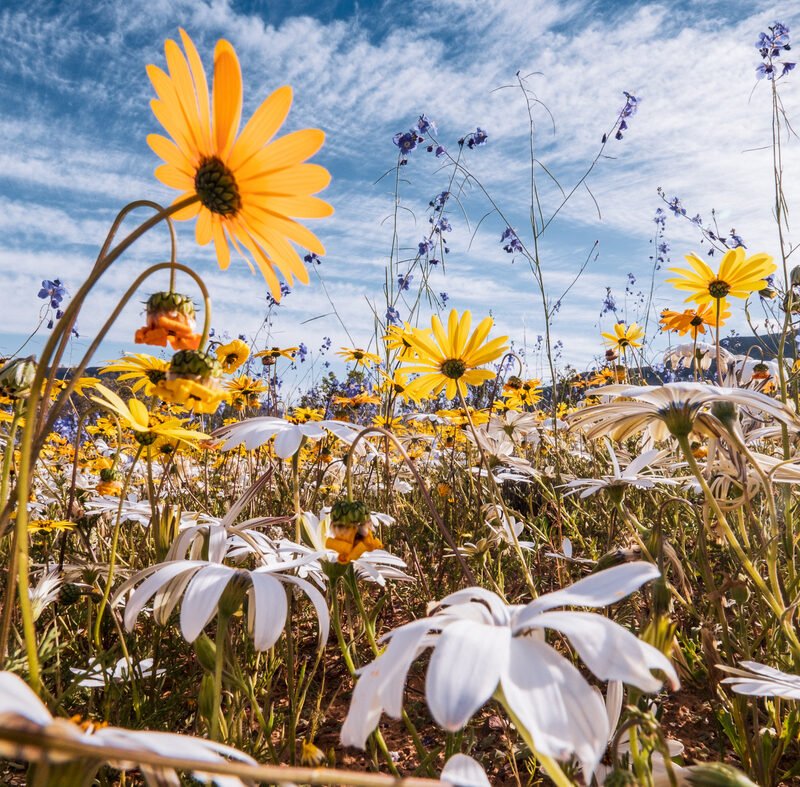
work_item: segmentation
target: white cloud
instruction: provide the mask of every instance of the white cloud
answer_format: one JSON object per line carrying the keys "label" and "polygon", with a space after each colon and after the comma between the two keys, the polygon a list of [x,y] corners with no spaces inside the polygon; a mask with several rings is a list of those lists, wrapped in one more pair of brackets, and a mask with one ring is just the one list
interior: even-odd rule
{"label": "white cloud", "polygon": [[[520,89],[494,90],[534,70],[527,83],[555,117],[556,135],[543,108],[537,107],[537,154],[568,190],[593,158],[628,89],[643,100],[622,143],[612,139],[588,182],[603,211],[599,220],[589,194],[580,190],[548,230],[542,244],[542,266],[552,299],[568,286],[597,238],[600,255],[571,290],[554,322],[554,336],[565,341],[565,356],[582,365],[602,351],[596,328],[606,285],[621,293],[628,270],[649,282],[656,185],[681,196],[689,209],[707,218],[714,205],[723,231],[735,226],[752,250],[776,250],[768,151],[751,150],[769,142],[769,85],[761,82],[753,94],[756,34],[775,18],[795,19],[771,4],[733,6],[691,5],[677,13],[664,3],[644,3],[609,13],[590,2],[449,0],[408,5],[401,19],[386,3],[377,35],[366,12],[357,23],[291,15],[272,25],[221,0],[98,4],[92,18],[70,3],[45,16],[21,7],[0,12],[0,39],[11,56],[0,69],[23,89],[0,88],[13,110],[0,121],[0,286],[33,295],[13,299],[5,320],[7,334],[24,334],[36,313],[39,280],[60,275],[75,290],[117,207],[134,198],[172,199],[149,175],[156,163],[143,138],[155,126],[146,103],[151,95],[143,65],[163,60],[162,40],[184,25],[194,37],[208,63],[215,38],[224,35],[237,47],[245,74],[245,116],[277,85],[291,81],[297,95],[287,129],[316,123],[327,131],[329,141],[319,158],[336,176],[326,196],[338,208],[335,217],[316,227],[330,252],[319,272],[350,335],[363,344],[374,333],[368,299],[381,314],[385,264],[392,246],[393,177],[374,183],[394,162],[391,136],[425,112],[438,122],[443,142],[454,152],[456,138],[478,125],[489,130],[490,144],[467,154],[467,163],[524,238],[529,199],[528,119]],[[532,276],[521,258],[513,264],[498,243],[502,226],[474,185],[464,197],[470,223],[453,208],[447,276],[433,272],[433,291],[448,291],[455,306],[495,314],[499,329],[517,338],[542,332],[542,309]],[[180,227],[181,257],[207,273],[215,304],[214,324],[233,333],[255,333],[263,316],[265,287],[238,262],[223,274],[216,269],[211,251],[193,246],[191,226]],[[416,150],[404,169],[398,227],[402,258],[427,232],[426,201],[446,187],[448,174],[423,150]],[[281,307],[279,325],[287,339],[315,345],[327,333],[338,343],[350,342],[314,276],[310,288],[298,288]],[[166,254],[163,234],[149,237],[129,255],[136,270]],[[698,236],[688,223],[669,222],[674,261],[697,244]],[[111,273],[100,294],[110,300],[125,287],[131,267]],[[539,170],[539,190],[550,214],[560,198],[546,175]],[[124,344],[139,318],[130,307],[111,337]],[[796,79],[781,83],[790,117],[796,110]],[[800,168],[796,143],[784,151],[787,173]],[[790,203],[800,195],[797,178],[786,178]],[[671,291],[657,287],[657,305],[666,305]],[[90,313],[85,328],[92,331],[100,320]]]}

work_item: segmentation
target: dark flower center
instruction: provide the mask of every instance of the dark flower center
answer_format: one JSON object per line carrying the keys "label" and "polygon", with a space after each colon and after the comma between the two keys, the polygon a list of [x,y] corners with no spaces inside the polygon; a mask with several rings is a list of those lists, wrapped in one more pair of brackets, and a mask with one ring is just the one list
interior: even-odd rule
{"label": "dark flower center", "polygon": [[731,288],[729,284],[721,280],[713,280],[708,287],[708,291],[711,296],[716,299],[720,299],[726,297],[730,291]]}
{"label": "dark flower center", "polygon": [[702,325],[704,322],[703,318],[701,316],[697,315],[697,316],[693,317],[691,321],[690,320],[690,325],[694,327],[698,327]]}
{"label": "dark flower center", "polygon": [[234,175],[216,156],[203,160],[195,175],[195,189],[204,207],[212,212],[226,216],[237,213],[241,209],[242,203]]}
{"label": "dark flower center", "polygon": [[441,373],[448,378],[456,380],[463,376],[467,367],[465,362],[460,359],[448,359],[441,364]]}

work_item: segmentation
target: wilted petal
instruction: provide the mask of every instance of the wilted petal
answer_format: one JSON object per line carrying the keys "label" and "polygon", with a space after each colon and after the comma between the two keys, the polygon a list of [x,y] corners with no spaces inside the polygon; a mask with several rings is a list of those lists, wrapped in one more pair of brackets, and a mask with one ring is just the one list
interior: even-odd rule
{"label": "wilted petal", "polygon": [[679,687],[678,676],[669,660],[656,648],[641,640],[629,631],[613,621],[594,613],[569,611],[546,612],[536,617],[531,624],[533,628],[548,628],[556,630],[568,637],[586,666],[601,680],[618,681],[635,686],[643,691],[656,692],[662,687],[662,680],[654,676],[650,670],[662,670],[669,677],[673,690]]}
{"label": "wilted petal", "polygon": [[606,747],[609,736],[608,721],[603,701],[581,675],[576,668],[548,645],[532,637],[514,637],[511,642],[508,666],[501,678],[501,685],[506,704],[518,724],[528,731],[537,750],[562,762],[576,754],[587,777],[594,771]]}
{"label": "wilted petal", "polygon": [[451,732],[461,729],[478,709],[492,696],[498,684],[501,672],[508,658],[508,651],[511,634],[509,628],[474,623],[462,619],[447,626],[439,637],[428,669],[426,681],[426,698],[433,717],[442,727]]}

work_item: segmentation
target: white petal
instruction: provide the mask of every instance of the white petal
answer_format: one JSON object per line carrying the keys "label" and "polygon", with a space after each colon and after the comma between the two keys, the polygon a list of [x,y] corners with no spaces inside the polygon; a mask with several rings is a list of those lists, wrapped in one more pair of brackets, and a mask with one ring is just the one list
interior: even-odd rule
{"label": "white petal", "polygon": [[251,630],[255,649],[261,651],[269,649],[280,637],[285,625],[288,608],[286,591],[281,583],[275,578],[266,574],[251,571],[252,588],[248,592],[249,597],[248,608],[248,626]]}
{"label": "white petal", "polygon": [[472,587],[457,591],[447,596],[440,601],[438,605],[443,607],[475,602],[483,602],[490,610],[494,619],[499,623],[508,621],[508,608],[504,601],[496,594],[490,591],[480,587]]}
{"label": "white petal", "polygon": [[112,604],[116,604],[124,593],[146,574],[151,574],[134,591],[127,603],[124,615],[124,625],[130,632],[138,615],[153,595],[167,583],[184,572],[189,571],[194,572],[204,564],[198,562],[181,560],[162,564],[153,573],[150,568],[135,575],[125,582],[119,589],[112,600]]}
{"label": "white petal", "polygon": [[47,708],[29,686],[18,676],[10,672],[0,672],[0,716],[7,714],[21,716],[36,724],[45,726],[49,724],[53,718]]}
{"label": "white petal", "polygon": [[440,780],[455,787],[491,787],[483,767],[471,757],[459,753],[452,756],[447,762],[441,773]]}
{"label": "white petal", "polygon": [[318,617],[320,647],[324,647],[328,640],[330,627],[330,617],[326,600],[324,596],[312,585],[307,581],[301,578],[290,575],[281,576],[281,581],[296,585],[302,589],[312,602]]}
{"label": "white petal", "polygon": [[453,732],[462,728],[479,708],[488,701],[496,689],[502,669],[507,661],[511,633],[508,627],[479,624],[464,620],[455,622],[445,628],[439,637],[428,669],[426,681],[426,697],[430,711],[437,722],[447,730]]}
{"label": "white petal", "polygon": [[647,692],[658,692],[663,682],[650,671],[656,669],[663,671],[669,678],[674,690],[679,687],[678,676],[669,660],[658,650],[613,621],[595,613],[570,611],[559,611],[540,614],[532,621],[532,627],[554,629],[567,636],[588,668],[601,680],[621,681]]}
{"label": "white petal", "polygon": [[217,605],[222,594],[235,572],[231,568],[220,565],[208,564],[195,575],[185,592],[182,604],[180,618],[180,625],[182,633],[188,642],[192,642],[196,639],[207,624],[217,612]]}
{"label": "white petal", "polygon": [[610,568],[588,576],[568,587],[542,596],[527,605],[522,616],[526,619],[535,614],[557,607],[571,605],[575,606],[598,607],[606,606],[625,598],[645,583],[660,576],[658,568],[653,564],[643,561],[635,561]]}
{"label": "white petal", "polygon": [[361,670],[354,691],[349,711],[341,730],[341,741],[343,745],[364,748],[367,738],[377,725],[384,707],[389,715],[399,718],[402,711],[402,699],[406,676],[411,664],[418,654],[420,645],[431,625],[430,619],[424,618],[402,626],[392,632],[390,642],[383,654]]}
{"label": "white petal", "polygon": [[537,750],[558,760],[567,760],[573,753],[577,756],[587,777],[594,771],[606,747],[609,736],[608,721],[603,701],[573,665],[546,644],[532,637],[513,637],[507,671],[501,678],[501,685],[508,708],[518,724],[528,731]]}
{"label": "white petal", "polygon": [[277,436],[274,442],[274,449],[277,456],[282,459],[286,459],[294,455],[299,448],[303,438],[302,432],[297,428],[293,428],[282,432]]}

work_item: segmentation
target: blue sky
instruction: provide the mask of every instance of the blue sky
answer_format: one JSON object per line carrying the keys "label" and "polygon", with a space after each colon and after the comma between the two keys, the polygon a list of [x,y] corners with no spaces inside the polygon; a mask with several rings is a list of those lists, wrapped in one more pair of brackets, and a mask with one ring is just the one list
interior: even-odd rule
{"label": "blue sky", "polygon": [[[225,36],[237,49],[245,79],[245,119],[274,88],[289,83],[296,95],[285,130],[314,126],[325,129],[328,143],[316,159],[334,175],[325,196],[336,208],[335,216],[313,226],[329,251],[306,287],[297,287],[275,311],[270,336],[264,328],[266,286],[240,262],[219,272],[211,250],[196,247],[191,224],[179,224],[179,259],[200,271],[212,292],[215,331],[259,337],[259,345],[306,343],[313,353],[328,335],[334,346],[374,343],[374,312],[385,313],[383,289],[395,215],[394,179],[380,177],[397,162],[391,136],[408,128],[422,112],[436,122],[441,143],[454,152],[458,138],[479,126],[488,132],[488,144],[467,152],[465,162],[527,243],[530,239],[528,119],[520,91],[496,89],[514,82],[516,72],[531,74],[529,85],[554,116],[555,134],[544,110],[537,111],[537,154],[566,189],[581,175],[624,102],[625,89],[642,99],[623,141],[612,140],[588,181],[601,213],[582,189],[548,229],[540,249],[545,281],[553,301],[570,285],[596,241],[597,252],[554,316],[553,335],[564,342],[563,359],[585,369],[603,350],[598,331],[609,329],[614,316],[599,317],[607,285],[613,288],[622,318],[641,318],[631,297],[624,312],[627,273],[637,276],[635,290],[648,289],[658,185],[707,219],[715,207],[721,229],[736,228],[751,250],[776,253],[768,150],[769,98],[766,83],[755,84],[755,38],[771,21],[796,22],[790,4],[717,2],[682,4],[520,0],[387,3],[147,0],[125,2],[5,2],[0,11],[0,139],[0,286],[5,295],[0,352],[13,353],[36,326],[42,303],[36,296],[42,279],[60,277],[73,292],[85,277],[116,210],[134,198],[170,202],[173,195],[151,175],[158,162],[145,143],[146,134],[160,130],[147,105],[153,93],[144,69],[147,63],[163,64],[163,41],[186,27],[210,70],[214,41]],[[527,349],[530,374],[540,373],[541,359],[532,349],[543,326],[542,307],[527,262],[504,252],[499,239],[505,225],[473,185],[450,214],[446,271],[432,271],[432,291],[449,293],[451,305],[481,316],[492,312],[500,331]],[[402,171],[396,224],[401,258],[410,257],[427,230],[427,204],[448,182],[449,173],[433,156],[418,148]],[[75,359],[136,272],[168,256],[166,233],[155,231],[112,269],[88,304],[72,352]],[[97,356],[101,361],[133,347],[131,338],[140,321],[146,292],[124,312]],[[670,220],[666,231],[673,261],[701,246],[690,223]],[[656,275],[654,309],[680,304],[661,271]],[[792,141],[784,155],[791,204],[800,158]],[[797,119],[797,71],[782,86],[787,114]],[[558,203],[557,190],[540,169],[538,176],[547,213]],[[302,368],[306,381],[323,370],[319,362]],[[740,308],[734,326],[744,327]],[[406,317],[410,302],[397,305]]]}

